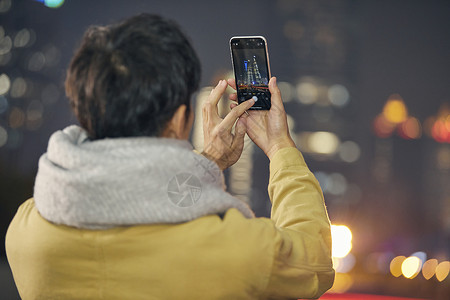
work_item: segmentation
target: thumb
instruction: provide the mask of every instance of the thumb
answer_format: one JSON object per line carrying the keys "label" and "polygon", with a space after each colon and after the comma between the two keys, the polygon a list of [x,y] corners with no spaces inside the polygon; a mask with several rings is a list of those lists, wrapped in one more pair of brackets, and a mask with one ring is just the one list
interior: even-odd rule
{"label": "thumb", "polygon": [[283,101],[282,103],[281,93],[278,87],[276,77],[272,77],[269,82],[269,90],[271,94],[271,98],[272,106],[279,107],[283,107]]}

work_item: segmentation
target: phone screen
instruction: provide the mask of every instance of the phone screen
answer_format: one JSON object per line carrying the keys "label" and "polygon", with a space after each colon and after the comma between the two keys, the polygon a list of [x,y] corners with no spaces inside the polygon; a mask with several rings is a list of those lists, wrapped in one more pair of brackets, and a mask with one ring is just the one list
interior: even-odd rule
{"label": "phone screen", "polygon": [[270,71],[267,52],[267,45],[265,39],[262,37],[233,37],[230,41],[231,50],[237,90],[238,102],[241,103],[255,96],[257,100],[251,109],[268,110],[271,106],[271,95],[268,88],[268,83],[270,79]]}

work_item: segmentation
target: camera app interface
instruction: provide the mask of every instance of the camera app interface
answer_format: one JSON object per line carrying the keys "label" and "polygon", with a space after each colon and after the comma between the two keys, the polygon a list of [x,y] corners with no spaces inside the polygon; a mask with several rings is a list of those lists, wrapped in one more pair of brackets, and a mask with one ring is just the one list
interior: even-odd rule
{"label": "camera app interface", "polygon": [[238,99],[241,102],[256,96],[256,102],[253,107],[255,109],[270,109],[270,93],[268,87],[269,78],[264,41],[260,39],[253,39],[249,41],[242,40],[238,41],[232,41],[232,49],[236,79]]}

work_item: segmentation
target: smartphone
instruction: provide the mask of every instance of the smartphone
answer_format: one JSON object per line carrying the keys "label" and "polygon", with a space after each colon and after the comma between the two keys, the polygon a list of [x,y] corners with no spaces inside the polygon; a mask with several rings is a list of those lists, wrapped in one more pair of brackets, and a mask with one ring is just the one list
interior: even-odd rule
{"label": "smartphone", "polygon": [[254,110],[269,110],[271,106],[271,95],[268,86],[269,81],[271,77],[269,63],[267,43],[266,39],[262,36],[239,36],[230,38],[230,48],[233,67],[236,81],[238,104],[255,97],[256,103],[249,109]]}

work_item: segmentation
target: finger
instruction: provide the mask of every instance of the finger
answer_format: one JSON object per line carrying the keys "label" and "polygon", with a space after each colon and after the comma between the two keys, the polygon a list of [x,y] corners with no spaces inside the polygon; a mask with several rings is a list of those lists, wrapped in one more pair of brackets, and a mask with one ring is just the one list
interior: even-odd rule
{"label": "finger", "polygon": [[211,104],[217,108],[217,104],[222,97],[228,85],[226,80],[220,80],[217,85],[211,92],[208,98],[208,100]]}
{"label": "finger", "polygon": [[279,108],[283,110],[284,112],[283,101],[282,103],[281,93],[277,85],[276,81],[276,77],[272,77],[269,82],[269,90],[271,94],[271,101],[272,107]]}
{"label": "finger", "polygon": [[234,124],[239,117],[252,106],[254,105],[255,101],[253,98],[243,102],[232,109],[230,113],[227,114],[223,120],[219,125],[221,130],[224,130],[231,131],[231,129]]}
{"label": "finger", "polygon": [[246,124],[246,118],[239,118],[239,119],[236,124],[235,130],[235,134],[233,139],[231,147],[232,151],[237,151],[241,152],[243,148],[244,144],[244,140],[247,127]]}
{"label": "finger", "polygon": [[231,86],[235,91],[236,89],[236,84],[235,79],[231,78],[230,77],[227,81],[228,85]]}
{"label": "finger", "polygon": [[239,105],[236,103],[231,103],[230,105],[230,109],[233,109],[235,107]]}
{"label": "finger", "polygon": [[229,95],[229,100],[237,102],[238,101],[237,96],[237,94],[235,93]]}

